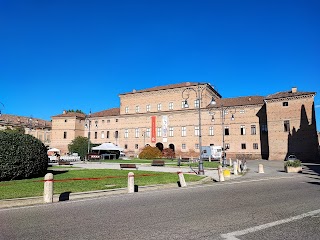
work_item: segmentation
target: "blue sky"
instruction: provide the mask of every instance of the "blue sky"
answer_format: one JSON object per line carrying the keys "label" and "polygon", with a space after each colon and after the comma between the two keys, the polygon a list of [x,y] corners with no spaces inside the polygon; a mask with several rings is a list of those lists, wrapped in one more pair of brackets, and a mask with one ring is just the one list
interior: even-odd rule
{"label": "blue sky", "polygon": [[65,109],[79,109],[87,113],[91,110],[95,112],[119,106],[118,94],[156,86],[185,82],[209,82],[225,97],[252,96],[257,95],[266,96],[277,92],[290,90],[294,86],[301,91],[317,92],[315,99],[317,122],[317,129],[320,130],[320,1],[303,0],[299,1],[291,0],[252,0],[125,0],[57,0],[53,1],[45,0],[0,0],[0,80],[1,84],[0,99],[0,107],[3,113],[34,117],[49,120],[51,116],[59,114]]}

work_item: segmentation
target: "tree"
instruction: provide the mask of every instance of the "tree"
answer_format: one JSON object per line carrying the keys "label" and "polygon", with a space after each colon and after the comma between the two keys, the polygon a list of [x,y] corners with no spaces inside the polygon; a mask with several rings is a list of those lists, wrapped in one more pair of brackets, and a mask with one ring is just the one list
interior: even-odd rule
{"label": "tree", "polygon": [[32,136],[27,134],[23,134],[12,130],[8,131],[0,131],[0,180],[22,179],[37,176],[43,176],[46,172],[48,164],[48,160],[47,149],[43,143],[38,139]]}
{"label": "tree", "polygon": [[69,109],[70,110],[66,110],[66,112],[72,112],[85,114],[82,110],[78,110],[77,108],[77,110]]}
{"label": "tree", "polygon": [[160,150],[156,147],[147,146],[145,147],[144,147],[139,155],[140,160],[141,159],[145,159],[160,158],[162,157],[162,154]]}
{"label": "tree", "polygon": [[13,133],[19,133],[23,134],[25,133],[25,129],[22,127],[14,127],[12,128],[8,127],[5,129],[1,131],[4,131],[10,133],[10,132]]}
{"label": "tree", "polygon": [[78,153],[82,160],[83,159],[84,159],[88,151],[88,143],[89,139],[86,137],[79,136],[72,140],[72,141],[68,146],[68,148],[69,152],[74,153]]}

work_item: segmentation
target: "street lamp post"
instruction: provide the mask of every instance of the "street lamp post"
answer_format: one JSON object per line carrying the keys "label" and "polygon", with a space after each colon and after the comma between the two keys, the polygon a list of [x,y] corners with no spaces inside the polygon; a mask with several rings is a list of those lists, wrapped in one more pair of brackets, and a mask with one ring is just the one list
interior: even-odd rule
{"label": "street lamp post", "polygon": [[0,109],[0,116],[2,116],[2,108],[5,108],[4,104],[1,102],[0,103],[2,106]]}
{"label": "street lamp post", "polygon": [[[226,110],[227,108],[222,104],[220,105],[221,109],[221,117],[222,135],[222,162],[223,166],[226,166],[226,156],[225,139],[225,118]],[[231,120],[233,121],[235,119],[234,117],[234,113],[236,112],[232,112]],[[212,105],[216,105],[216,102],[213,98],[212,101]],[[214,115],[213,113],[212,120],[213,122],[214,120]]]}
{"label": "street lamp post", "polygon": [[[187,100],[189,97],[189,93],[190,91],[194,91],[196,94],[196,99],[198,103],[198,114],[199,132],[199,163],[198,174],[200,175],[204,175],[204,171],[202,155],[202,144],[201,125],[201,110],[202,94],[205,87],[201,88],[200,85],[200,83],[199,82],[196,89],[192,87],[188,87],[182,91],[182,98],[185,100],[184,105],[185,109],[189,107]],[[187,91],[187,95],[188,96],[184,97],[184,92]]]}
{"label": "street lamp post", "polygon": [[89,114],[90,115],[86,115],[86,124],[88,128],[88,140],[87,153],[87,157],[88,159],[88,155],[90,152],[90,133],[91,119],[90,121],[91,114],[91,110]]}

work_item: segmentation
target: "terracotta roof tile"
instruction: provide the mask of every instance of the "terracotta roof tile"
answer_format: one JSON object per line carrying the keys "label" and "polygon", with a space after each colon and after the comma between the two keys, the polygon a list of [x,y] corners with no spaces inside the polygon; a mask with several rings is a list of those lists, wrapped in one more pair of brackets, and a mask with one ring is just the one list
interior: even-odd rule
{"label": "terracotta roof tile", "polygon": [[100,117],[115,116],[119,116],[120,114],[120,108],[113,108],[109,109],[98,112],[91,114],[91,117]]}
{"label": "terracotta roof tile", "polygon": [[298,92],[286,91],[282,91],[284,92],[279,92],[274,94],[268,95],[266,98],[266,100],[282,98],[291,97],[306,95],[313,95],[317,93],[313,92],[302,92],[296,91]]}
{"label": "terracotta roof tile", "polygon": [[86,115],[82,113],[72,112],[67,112],[65,113],[53,116],[51,117],[76,117],[85,118]]}
{"label": "terracotta roof tile", "polygon": [[248,96],[244,97],[228,98],[224,98],[216,99],[216,104],[214,105],[210,105],[206,106],[211,108],[214,107],[218,108],[222,106],[222,105],[225,107],[237,106],[256,105],[260,105],[264,104],[264,97],[262,96]]}
{"label": "terracotta roof tile", "polygon": [[221,96],[211,85],[207,83],[189,82],[182,82],[184,83],[173,84],[161,86],[158,86],[150,88],[139,90],[134,90],[131,92],[129,92],[121,94],[120,95],[132,94],[137,93],[141,93],[145,92],[156,91],[170,89],[176,88],[189,87],[193,87],[199,85],[197,84],[205,85],[203,84],[208,84],[211,88],[217,95],[221,97]]}
{"label": "terracotta roof tile", "polygon": [[51,128],[52,124],[51,125],[51,121],[48,121],[37,118],[31,117],[27,117],[14,115],[6,114],[2,114],[0,117],[0,124],[4,124],[10,126],[28,126],[32,125],[34,127],[42,127]]}

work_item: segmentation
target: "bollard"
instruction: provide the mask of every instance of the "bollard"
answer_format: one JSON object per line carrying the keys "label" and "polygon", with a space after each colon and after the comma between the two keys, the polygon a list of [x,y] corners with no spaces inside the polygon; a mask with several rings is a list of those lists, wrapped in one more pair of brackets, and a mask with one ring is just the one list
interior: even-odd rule
{"label": "bollard", "polygon": [[233,171],[234,175],[238,175],[238,166],[236,161],[234,161],[233,164]]}
{"label": "bollard", "polygon": [[219,165],[218,170],[219,182],[223,182],[224,181],[224,177],[222,167],[223,166]]}
{"label": "bollard", "polygon": [[134,174],[133,172],[129,172],[128,175],[128,193],[133,193],[134,191]]}
{"label": "bollard", "polygon": [[259,173],[264,173],[263,165],[261,164],[259,164],[258,174]]}
{"label": "bollard", "polygon": [[229,158],[229,166],[232,166],[232,160],[233,159]]}
{"label": "bollard", "polygon": [[47,173],[44,178],[44,202],[47,203],[52,203],[53,201],[53,174],[51,173]]}
{"label": "bollard", "polygon": [[187,185],[185,181],[185,179],[183,174],[180,170],[178,173],[177,171],[179,178],[179,183],[180,181],[179,187],[186,187]]}

